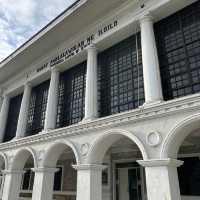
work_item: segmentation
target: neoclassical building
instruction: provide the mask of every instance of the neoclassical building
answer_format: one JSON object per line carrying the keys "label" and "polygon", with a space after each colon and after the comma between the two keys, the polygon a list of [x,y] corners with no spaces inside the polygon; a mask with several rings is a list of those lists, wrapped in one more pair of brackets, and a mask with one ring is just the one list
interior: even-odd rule
{"label": "neoclassical building", "polygon": [[5,200],[184,200],[195,200],[200,199],[200,1],[190,0],[78,0],[8,57],[0,63],[0,199]]}

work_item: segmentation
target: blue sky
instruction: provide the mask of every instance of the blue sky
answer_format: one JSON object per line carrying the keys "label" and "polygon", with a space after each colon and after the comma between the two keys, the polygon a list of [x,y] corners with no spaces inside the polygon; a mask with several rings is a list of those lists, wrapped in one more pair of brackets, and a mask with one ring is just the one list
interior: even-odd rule
{"label": "blue sky", "polygon": [[34,34],[43,27],[49,22],[74,2],[76,0],[0,0],[0,61],[7,57],[10,54],[18,47],[31,37]]}

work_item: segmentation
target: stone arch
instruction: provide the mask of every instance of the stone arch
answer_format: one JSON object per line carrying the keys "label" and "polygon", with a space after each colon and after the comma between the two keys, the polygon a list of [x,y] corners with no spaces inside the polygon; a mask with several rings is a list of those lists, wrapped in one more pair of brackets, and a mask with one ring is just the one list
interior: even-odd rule
{"label": "stone arch", "polygon": [[135,143],[141,152],[143,159],[148,159],[148,155],[143,143],[132,133],[126,130],[116,129],[112,129],[114,130],[110,130],[104,133],[99,137],[95,140],[90,149],[87,157],[86,162],[92,164],[99,164],[101,163],[106,152],[113,143],[114,143],[121,138],[125,136],[127,138],[128,138]]}
{"label": "stone arch", "polygon": [[19,170],[23,169],[24,166],[29,157],[30,156],[31,156],[34,162],[34,167],[37,168],[38,166],[36,153],[35,152],[32,148],[26,147],[27,148],[20,149],[15,155],[13,159],[12,166],[11,164],[11,169],[15,170]]}
{"label": "stone arch", "polygon": [[2,166],[3,163],[4,165],[5,170],[9,169],[8,168],[8,159],[5,153],[1,152],[0,153],[0,165]]}
{"label": "stone arch", "polygon": [[42,162],[42,166],[45,167],[53,167],[55,166],[58,159],[61,154],[67,147],[71,149],[75,157],[77,165],[78,164],[80,163],[80,157],[78,152],[74,144],[70,141],[58,141],[50,145],[50,146],[47,150],[44,156],[44,158]]}
{"label": "stone arch", "polygon": [[191,132],[196,130],[196,129],[200,128],[200,114],[196,114],[186,118],[173,127],[172,129],[164,141],[162,147],[161,154],[161,158],[165,158],[167,157],[172,158],[176,158],[177,156],[178,151],[181,145],[184,140]]}

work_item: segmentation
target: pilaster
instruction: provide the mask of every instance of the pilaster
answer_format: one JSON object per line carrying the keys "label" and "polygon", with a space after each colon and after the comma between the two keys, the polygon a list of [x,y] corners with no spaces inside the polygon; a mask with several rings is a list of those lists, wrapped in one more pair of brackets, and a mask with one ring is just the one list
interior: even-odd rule
{"label": "pilaster", "polygon": [[144,167],[145,167],[146,181],[147,192],[148,200],[166,200],[164,199],[171,200],[181,200],[180,193],[178,177],[177,172],[177,167],[182,166],[183,162],[178,160],[172,159],[162,159],[160,160],[141,160],[137,161],[138,163]]}
{"label": "pilaster", "polygon": [[15,200],[19,198],[20,189],[21,185],[22,176],[24,172],[25,171],[19,170],[4,170],[3,173],[5,177],[4,186],[3,191],[2,200]]}
{"label": "pilaster", "polygon": [[106,168],[106,166],[100,165],[87,164],[84,164],[80,165],[73,166],[77,171],[77,200],[102,200],[102,170]]}
{"label": "pilaster", "polygon": [[54,179],[54,175],[57,170],[58,172],[58,169],[56,168],[33,168],[35,169],[31,169],[35,172],[34,183],[32,196],[32,200],[52,200],[53,196],[53,191]]}

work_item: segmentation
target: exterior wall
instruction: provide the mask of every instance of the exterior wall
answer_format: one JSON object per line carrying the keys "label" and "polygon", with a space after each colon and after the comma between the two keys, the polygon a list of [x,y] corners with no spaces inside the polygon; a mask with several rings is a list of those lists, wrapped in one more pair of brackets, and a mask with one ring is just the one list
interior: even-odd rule
{"label": "exterior wall", "polygon": [[[5,170],[20,170],[28,155],[32,155],[34,162],[34,168],[38,169],[51,168],[56,167],[54,162],[59,156],[64,147],[70,147],[73,152],[76,159],[76,164],[87,166],[92,164],[96,166],[105,162],[109,164],[109,182],[107,186],[103,186],[103,200],[111,200],[113,195],[112,170],[112,161],[122,158],[130,159],[131,158],[144,160],[148,162],[150,160],[157,161],[169,159],[176,159],[178,150],[184,139],[193,131],[199,128],[200,114],[200,94],[196,94],[168,101],[158,101],[152,104],[144,104],[137,109],[117,114],[102,118],[96,118],[92,120],[83,120],[82,122],[63,128],[46,130],[30,137],[21,138],[0,144],[0,155],[5,159]],[[60,60],[58,65],[52,62],[53,55],[59,55],[65,48],[69,48],[80,41],[94,34],[94,41],[99,47],[100,52],[134,33],[136,29],[135,23],[139,21],[142,15],[151,12],[155,15],[155,21],[165,17],[170,14],[171,10],[163,7],[180,9],[180,6],[184,6],[188,4],[187,0],[183,2],[176,1],[160,0],[161,1],[152,0],[146,2],[146,7],[143,11],[140,6],[133,1],[118,5],[101,18],[86,26],[84,31],[60,45],[55,47],[50,54],[44,55],[34,63],[3,84],[2,87],[5,88],[4,93],[10,96],[20,93],[23,89],[23,85],[29,82],[34,86],[50,78],[51,69],[52,65],[63,71],[86,59],[86,48],[69,59]],[[118,154],[114,154],[103,159],[106,151],[121,137],[127,138],[131,141],[136,144],[141,153],[129,154],[122,153]],[[168,176],[168,172],[172,174],[177,172],[173,169],[181,164],[173,163],[170,169],[162,164],[159,170],[165,172],[166,177],[159,177],[152,173],[153,169],[148,171],[153,183],[164,180],[166,181],[161,189],[165,190],[165,188],[171,189],[169,184],[170,180],[175,180],[176,177]],[[68,167],[72,161],[65,161],[65,168],[64,175],[63,190],[76,190],[75,186],[76,172]],[[98,32],[109,25],[113,27],[101,33]],[[195,200],[195,197],[182,197],[183,200]],[[150,169],[154,164],[145,163]],[[176,194],[172,197],[167,198],[170,200],[175,200],[174,196],[178,195]],[[44,186],[42,181],[38,182],[41,187]],[[89,186],[89,173],[87,178]],[[79,181],[84,181],[81,177]],[[153,192],[149,191],[150,196]],[[57,164],[63,164],[63,161]],[[100,200],[98,198],[93,200]]]}

